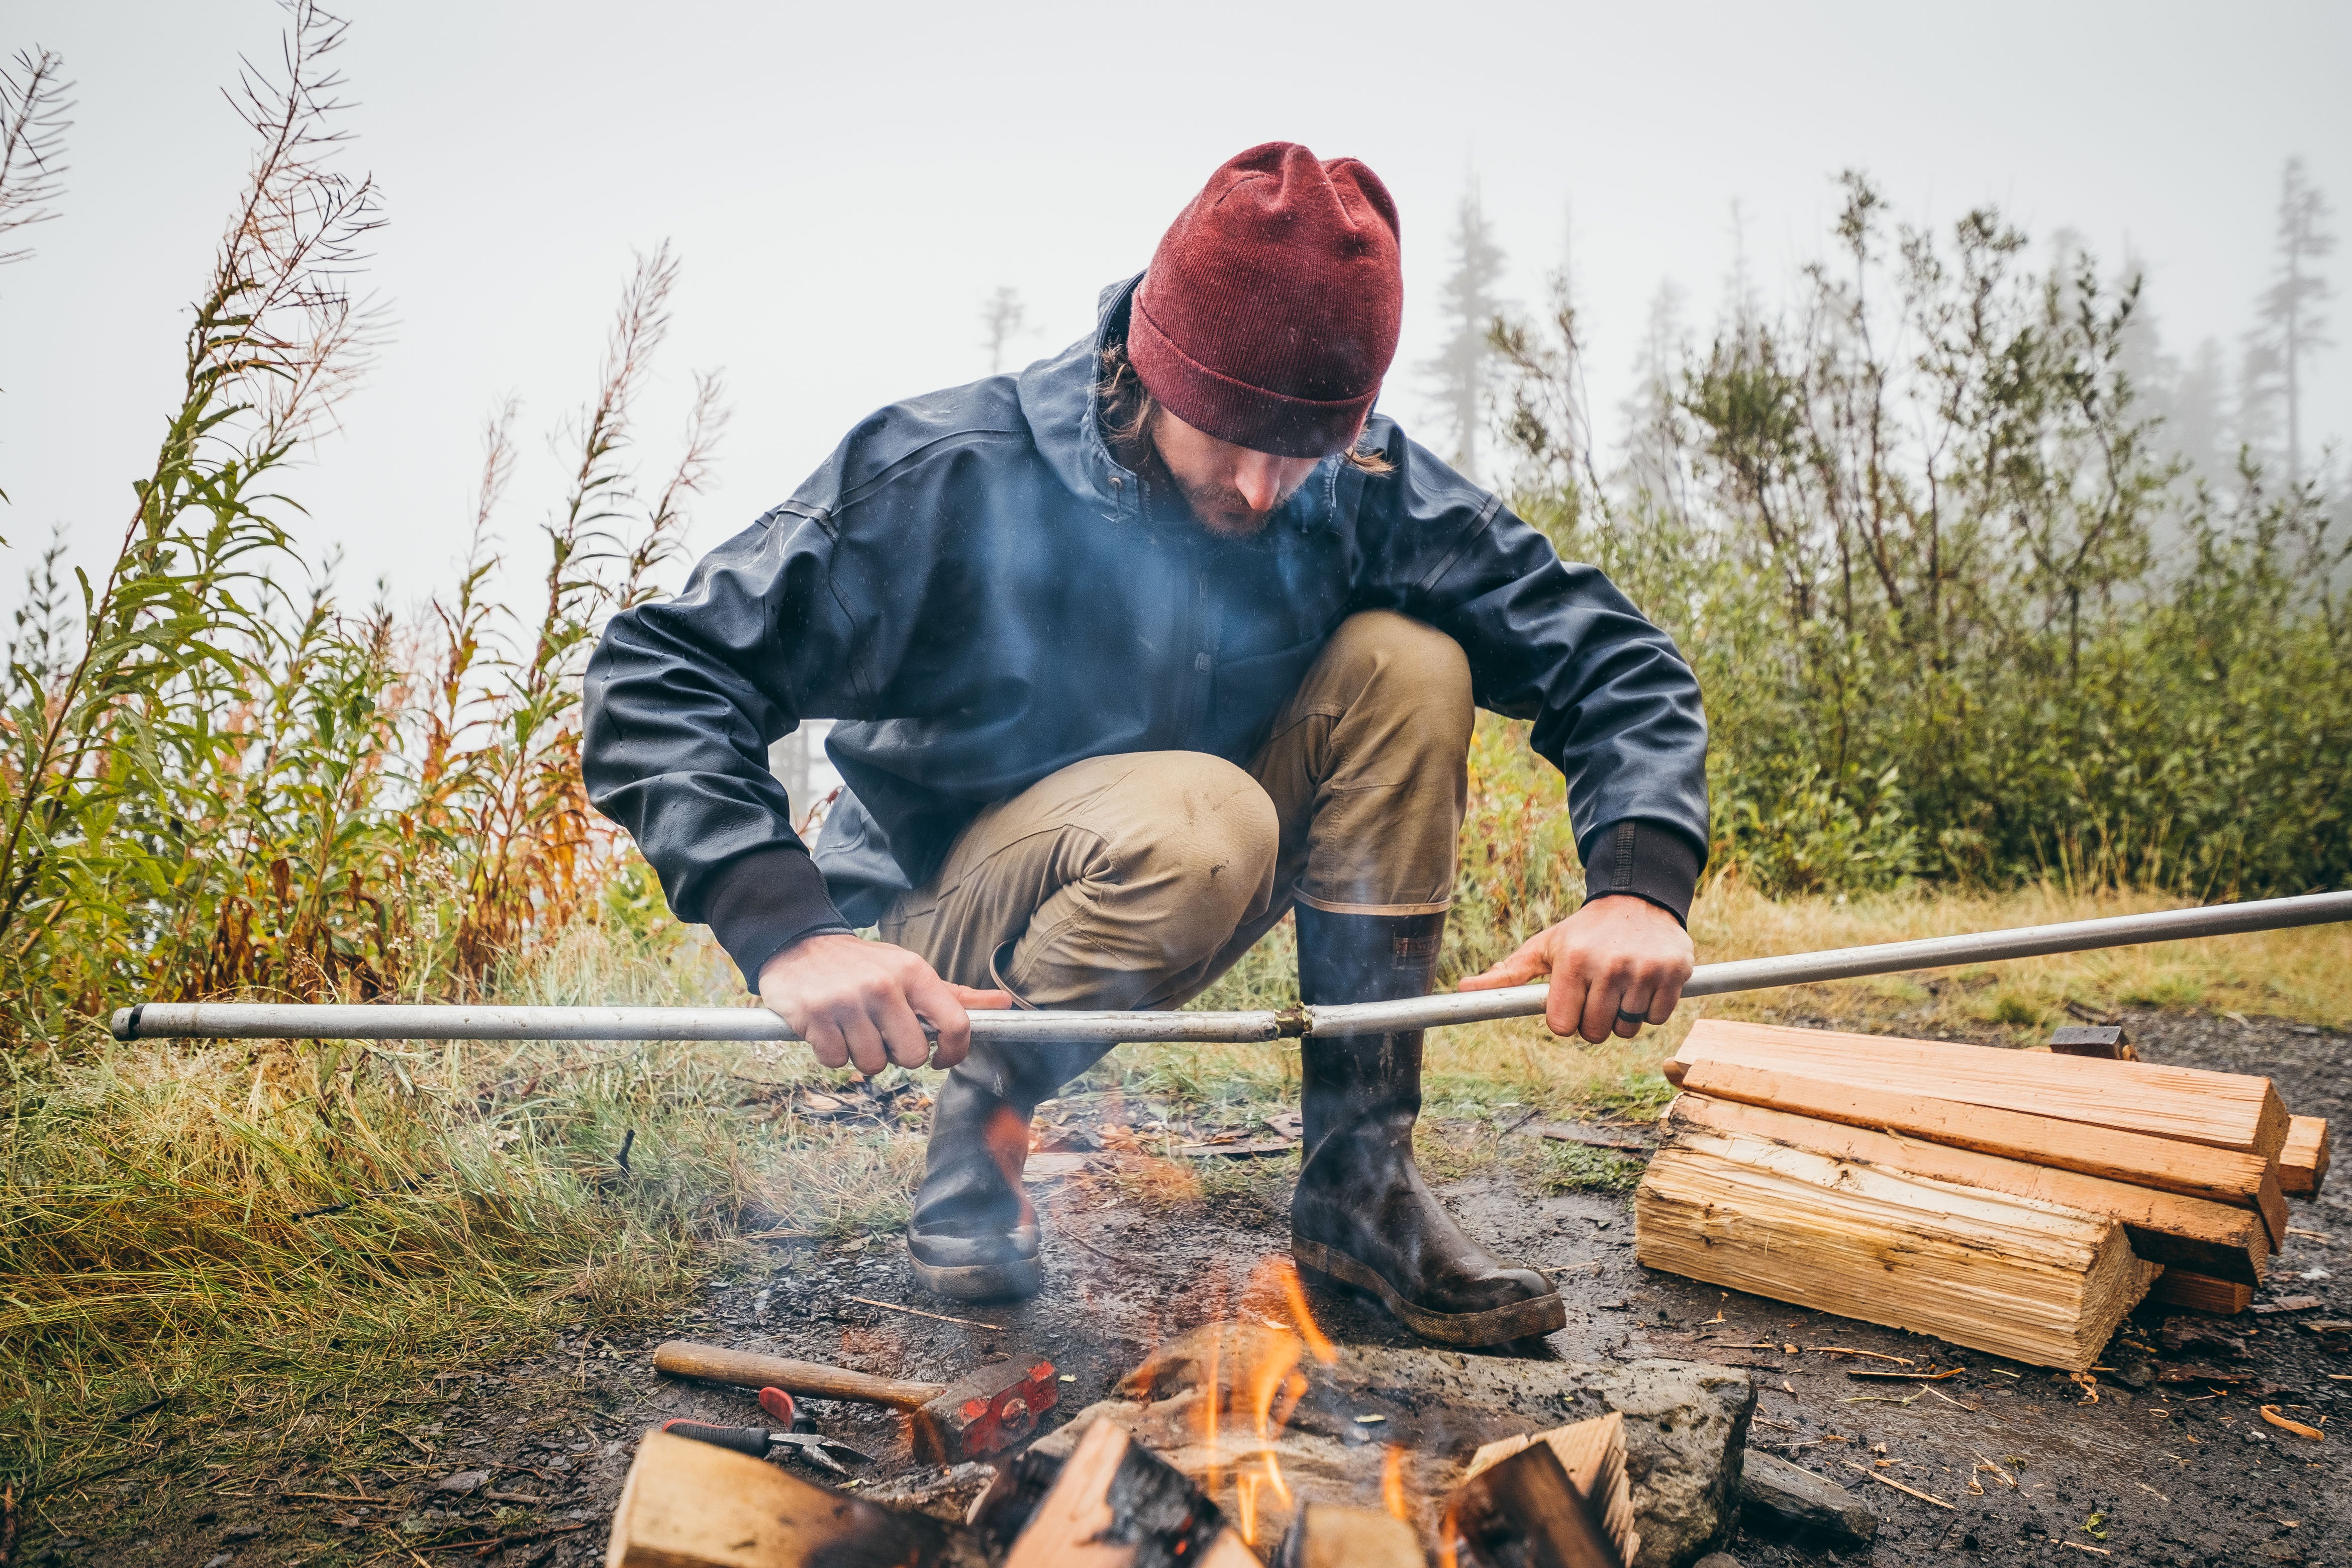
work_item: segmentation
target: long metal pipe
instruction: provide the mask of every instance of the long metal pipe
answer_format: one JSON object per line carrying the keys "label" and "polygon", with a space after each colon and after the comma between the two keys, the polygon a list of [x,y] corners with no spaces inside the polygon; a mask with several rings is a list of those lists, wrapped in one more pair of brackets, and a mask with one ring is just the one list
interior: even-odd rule
{"label": "long metal pipe", "polygon": [[[150,1003],[117,1011],[110,1022],[116,1038],[556,1039],[794,1041],[800,1037],[765,1008],[549,1007],[418,1005],[294,1005],[226,1003]],[[2339,891],[1700,965],[1684,988],[1685,998],[2134,944],[2352,921],[2352,891]],[[1275,1012],[974,1011],[971,1016],[974,1038],[1017,1042],[1054,1039],[1119,1043],[1256,1043],[1307,1033],[1328,1037],[1414,1030],[1543,1013],[1549,987],[1537,985]]]}
{"label": "long metal pipe", "polygon": [[[797,1041],[800,1037],[782,1017],[761,1007],[686,1008],[465,1005],[290,1005],[229,1003],[152,1003],[116,1012],[110,1024],[116,1038],[273,1038],[519,1040],[522,1039]],[[1272,1011],[1270,1012],[972,1011],[973,1037],[1014,1042],[1051,1039],[1121,1043],[1244,1043],[1274,1040],[1283,1035],[1282,1016]]]}
{"label": "long metal pipe", "polygon": [[[1681,994],[1686,998],[2151,942],[2352,921],[2352,890],[2152,912],[1696,966]],[[1534,985],[1400,1000],[1307,1008],[1312,1032],[1329,1035],[1398,1032],[1542,1013],[1549,986]]]}

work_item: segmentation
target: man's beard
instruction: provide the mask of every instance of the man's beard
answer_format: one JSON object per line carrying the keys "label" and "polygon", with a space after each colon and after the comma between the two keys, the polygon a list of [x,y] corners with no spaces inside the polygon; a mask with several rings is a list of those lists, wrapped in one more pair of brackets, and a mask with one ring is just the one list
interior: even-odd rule
{"label": "man's beard", "polygon": [[1252,509],[1246,497],[1235,487],[1226,484],[1189,485],[1162,464],[1162,469],[1185,500],[1194,519],[1208,531],[1223,538],[1244,539],[1255,536],[1300,487],[1294,486],[1278,496],[1274,507],[1262,510]]}

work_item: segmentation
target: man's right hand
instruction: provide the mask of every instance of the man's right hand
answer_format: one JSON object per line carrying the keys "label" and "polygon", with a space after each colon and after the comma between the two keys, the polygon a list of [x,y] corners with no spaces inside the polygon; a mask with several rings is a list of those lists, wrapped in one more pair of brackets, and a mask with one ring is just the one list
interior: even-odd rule
{"label": "man's right hand", "polygon": [[[759,991],[763,1005],[782,1017],[807,1042],[820,1063],[832,1068],[852,1064],[870,1078],[888,1066],[951,1068],[964,1058],[970,1044],[968,1008],[1002,1009],[1013,1005],[1009,994],[945,983],[919,955],[901,948],[838,932],[807,937],[768,959],[759,973]],[[938,1037],[935,1050],[924,1034],[927,1022]]]}

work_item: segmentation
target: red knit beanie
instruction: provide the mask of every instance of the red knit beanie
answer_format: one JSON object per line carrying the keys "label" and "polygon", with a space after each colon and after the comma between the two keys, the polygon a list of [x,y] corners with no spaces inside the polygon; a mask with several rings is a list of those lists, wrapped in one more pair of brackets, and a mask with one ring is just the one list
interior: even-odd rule
{"label": "red knit beanie", "polygon": [[1398,344],[1402,303],[1397,213],[1389,191],[1369,168],[1349,158],[1320,162],[1303,145],[1276,142],[1252,148],[1223,164],[1168,230],[1134,299],[1128,340],[1129,359],[1150,394],[1184,422],[1223,440],[1286,458],[1321,458],[1346,448],[1372,405]]}

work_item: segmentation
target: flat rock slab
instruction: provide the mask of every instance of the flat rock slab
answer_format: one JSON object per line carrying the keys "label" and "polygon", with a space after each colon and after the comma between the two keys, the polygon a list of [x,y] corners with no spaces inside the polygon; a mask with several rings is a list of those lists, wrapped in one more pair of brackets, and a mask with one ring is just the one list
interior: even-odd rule
{"label": "flat rock slab", "polygon": [[[1757,1393],[1745,1371],[1701,1363],[1646,1359],[1612,1364],[1524,1360],[1412,1347],[1348,1346],[1331,1364],[1307,1357],[1297,1363],[1309,1384],[1281,1432],[1258,1437],[1252,1416],[1264,1393],[1253,1385],[1285,1335],[1244,1323],[1184,1335],[1164,1348],[1124,1384],[1130,1397],[1089,1406],[1036,1445],[1045,1453],[1066,1452],[1089,1419],[1117,1420],[1182,1469],[1224,1468],[1255,1448],[1271,1448],[1288,1475],[1311,1479],[1300,1494],[1379,1506],[1382,1469],[1392,1448],[1410,1458],[1411,1489],[1428,1508],[1437,1508],[1481,1444],[1618,1411],[1625,1417],[1628,1481],[1643,1544],[1636,1568],[1684,1568],[1727,1535],[1738,1511],[1741,1465]],[[1204,1441],[1203,1396],[1213,1384],[1223,1417],[1217,1442]]]}
{"label": "flat rock slab", "polygon": [[1745,1458],[1742,1480],[1742,1523],[1750,1531],[1806,1544],[1821,1544],[1842,1550],[1865,1545],[1874,1537],[1879,1521],[1859,1500],[1843,1487],[1769,1453],[1753,1452]]}
{"label": "flat rock slab", "polygon": [[1742,1465],[1756,1395],[1753,1381],[1744,1371],[1702,1363],[1652,1358],[1611,1363],[1526,1361],[1401,1348],[1352,1348],[1341,1364],[1369,1392],[1384,1392],[1433,1362],[1446,1368],[1430,1392],[1477,1410],[1496,1437],[1541,1430],[1615,1410],[1625,1417],[1627,1477],[1643,1543],[1636,1568],[1682,1568],[1727,1535],[1738,1513]]}

